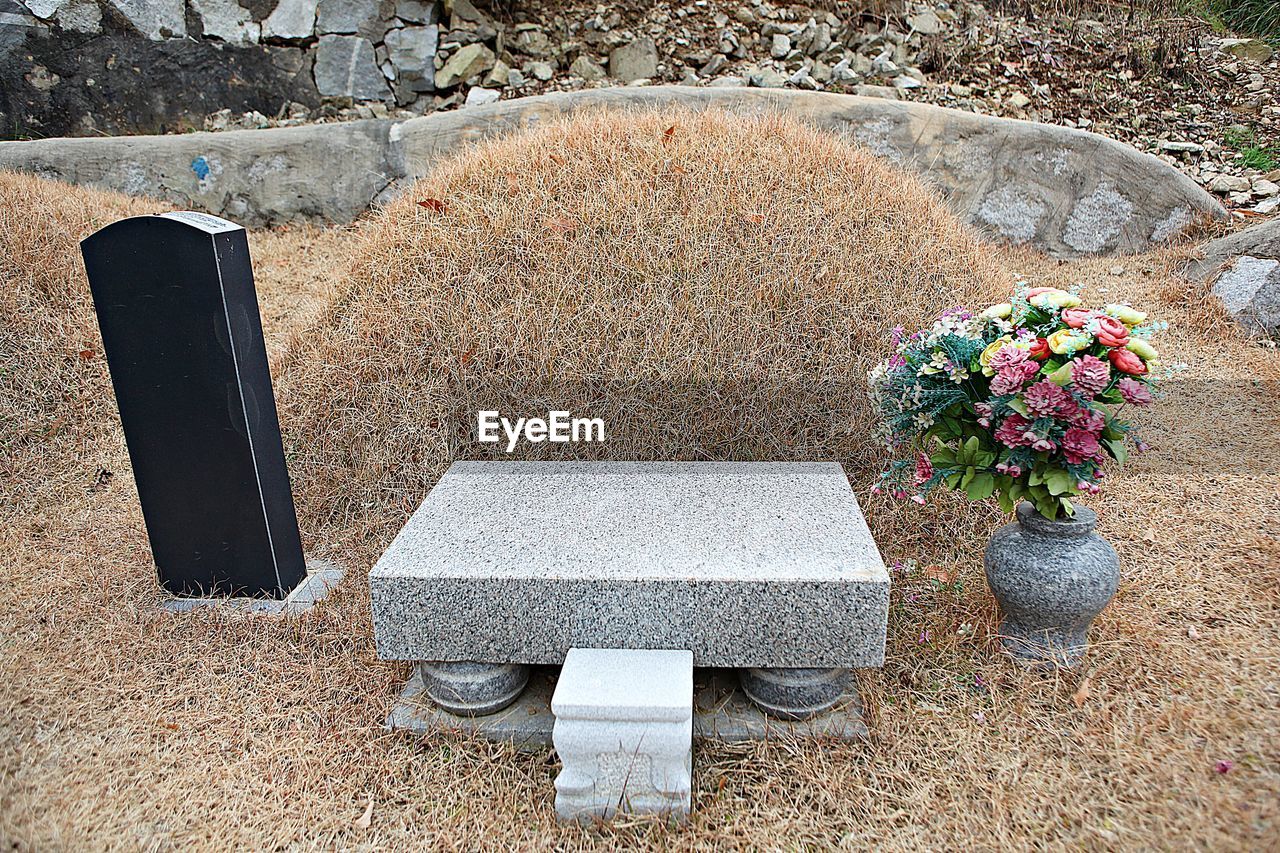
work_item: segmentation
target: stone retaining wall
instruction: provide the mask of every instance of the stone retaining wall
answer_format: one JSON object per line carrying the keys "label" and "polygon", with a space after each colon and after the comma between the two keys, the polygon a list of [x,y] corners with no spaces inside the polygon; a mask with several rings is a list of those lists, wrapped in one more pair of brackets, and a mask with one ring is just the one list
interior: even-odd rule
{"label": "stone retaining wall", "polygon": [[1084,131],[985,116],[916,103],[817,92],[654,86],[588,90],[513,100],[399,121],[378,120],[255,131],[0,143],[0,167],[161,198],[254,226],[304,219],[347,222],[376,202],[391,197],[464,144],[583,108],[625,109],[674,103],[739,110],[781,110],[853,139],[915,171],[942,192],[960,215],[996,240],[1029,245],[1060,256],[1137,252],[1175,237],[1200,216],[1225,217],[1217,201],[1172,166],[1121,143]]}

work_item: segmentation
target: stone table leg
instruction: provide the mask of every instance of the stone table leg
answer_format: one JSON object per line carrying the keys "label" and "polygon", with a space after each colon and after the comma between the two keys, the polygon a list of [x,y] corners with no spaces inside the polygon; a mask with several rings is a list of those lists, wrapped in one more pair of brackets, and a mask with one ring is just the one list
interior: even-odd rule
{"label": "stone table leg", "polygon": [[473,662],[420,662],[418,665],[427,696],[445,711],[462,716],[477,716],[495,713],[510,705],[519,697],[529,678],[529,666],[520,664],[500,664]]}
{"label": "stone table leg", "polygon": [[834,706],[847,689],[850,673],[848,669],[834,668],[745,668],[740,670],[740,679],[743,692],[768,715],[785,720],[802,720],[823,712]]}

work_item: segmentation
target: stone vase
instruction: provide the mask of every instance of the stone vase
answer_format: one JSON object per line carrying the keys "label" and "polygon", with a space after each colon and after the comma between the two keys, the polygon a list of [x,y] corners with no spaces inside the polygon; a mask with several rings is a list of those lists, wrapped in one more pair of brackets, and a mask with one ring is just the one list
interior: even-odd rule
{"label": "stone vase", "polygon": [[1114,596],[1119,582],[1119,560],[1113,548],[1094,530],[1098,516],[1089,508],[1077,507],[1074,517],[1053,521],[1040,514],[1031,503],[1018,504],[1015,522],[1001,528],[992,537],[986,549],[984,562],[987,581],[1002,611],[1001,640],[1006,650],[1021,662],[1037,668],[1074,667],[1082,658],[1087,647],[1086,633],[1089,625]]}

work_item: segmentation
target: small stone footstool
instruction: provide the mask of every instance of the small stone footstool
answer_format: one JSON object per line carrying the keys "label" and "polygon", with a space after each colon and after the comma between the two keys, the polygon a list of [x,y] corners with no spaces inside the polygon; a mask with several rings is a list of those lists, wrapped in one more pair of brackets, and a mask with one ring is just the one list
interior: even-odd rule
{"label": "small stone footstool", "polygon": [[693,655],[691,651],[594,649],[569,649],[551,702],[555,720],[552,738],[563,768],[555,782],[557,815],[562,819],[583,821],[608,818],[619,812],[685,818],[691,808],[691,752],[693,705]]}

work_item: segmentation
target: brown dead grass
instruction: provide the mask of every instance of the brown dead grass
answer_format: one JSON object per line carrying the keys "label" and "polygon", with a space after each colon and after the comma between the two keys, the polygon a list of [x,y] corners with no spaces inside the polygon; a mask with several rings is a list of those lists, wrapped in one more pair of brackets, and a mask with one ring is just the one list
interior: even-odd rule
{"label": "brown dead grass", "polygon": [[[641,821],[598,831],[557,825],[551,817],[555,758],[443,735],[421,738],[382,733],[379,725],[405,675],[404,666],[378,662],[372,647],[365,571],[386,543],[357,516],[310,530],[310,550],[326,550],[351,570],[335,597],[305,617],[275,621],[209,613],[178,617],[161,613],[136,495],[111,405],[80,398],[79,386],[35,403],[4,397],[5,411],[29,405],[39,418],[79,404],[108,417],[36,466],[9,469],[0,545],[0,839],[27,848],[667,849],[880,847],[925,849],[1146,848],[1269,849],[1280,835],[1280,554],[1273,520],[1280,511],[1280,404],[1275,389],[1280,357],[1242,337],[1200,291],[1188,291],[1167,277],[1168,255],[1066,264],[1011,251],[996,259],[1037,283],[1086,283],[1090,295],[1128,299],[1176,325],[1162,344],[1166,358],[1193,365],[1178,394],[1152,412],[1154,452],[1114,475],[1097,506],[1104,533],[1122,554],[1122,589],[1092,630],[1093,649],[1082,672],[1044,676],[1021,672],[996,651],[994,606],[981,575],[981,547],[1001,516],[993,508],[946,501],[932,509],[862,500],[886,559],[916,559],[945,585],[918,573],[895,578],[887,665],[860,677],[873,737],[864,744],[774,743],[697,750],[690,825],[673,830]],[[331,255],[308,267],[296,246],[319,237],[299,232],[253,239],[268,339],[278,344],[307,321],[277,309],[324,277]],[[29,211],[35,232],[64,229],[72,242],[93,225],[61,219],[81,191],[44,185]],[[57,261],[73,294],[78,259],[63,251]],[[379,496],[388,527],[398,523],[397,494]],[[850,474],[863,495],[875,468],[850,466]],[[3,210],[23,188],[1,181]],[[295,495],[305,515],[315,493],[301,485]],[[1226,775],[1213,772],[1218,759],[1236,762]],[[12,267],[4,267],[3,290],[13,291]],[[5,329],[21,323],[5,303]],[[371,826],[357,823],[371,799]],[[277,280],[263,269],[292,270]],[[117,473],[100,484],[97,468]]]}
{"label": "brown dead grass", "polygon": [[996,294],[1009,280],[999,264],[918,180],[848,143],[782,116],[748,117],[674,109],[640,114],[596,114],[552,121],[514,138],[484,143],[443,166],[370,221],[358,246],[348,294],[297,343],[281,384],[282,418],[292,436],[291,471],[310,498],[304,524],[366,526],[377,537],[387,533],[387,508],[412,509],[452,458],[481,452],[470,439],[479,407],[522,416],[546,415],[549,405],[605,420],[610,436],[606,446],[537,446],[528,455],[575,454],[589,459],[835,459],[867,463],[873,455],[864,379],[893,324],[917,324],[951,305]]}

